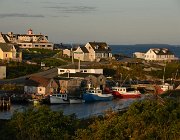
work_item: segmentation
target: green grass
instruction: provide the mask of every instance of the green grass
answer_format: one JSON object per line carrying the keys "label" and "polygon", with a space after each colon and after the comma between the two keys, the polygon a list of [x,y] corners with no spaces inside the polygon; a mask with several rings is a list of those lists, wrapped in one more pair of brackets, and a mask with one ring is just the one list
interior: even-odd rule
{"label": "green grass", "polygon": [[24,76],[30,74],[35,73],[39,71],[40,71],[41,67],[38,65],[32,65],[24,63],[12,62],[10,62],[7,66],[7,79],[18,78],[16,77]]}

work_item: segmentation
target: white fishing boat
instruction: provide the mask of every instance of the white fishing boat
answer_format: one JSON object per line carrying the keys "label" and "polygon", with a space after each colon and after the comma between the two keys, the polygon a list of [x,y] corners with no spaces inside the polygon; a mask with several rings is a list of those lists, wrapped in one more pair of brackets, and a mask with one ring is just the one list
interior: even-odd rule
{"label": "white fishing boat", "polygon": [[61,104],[70,103],[68,99],[68,95],[67,94],[63,94],[57,93],[59,94],[54,94],[50,95],[50,104]]}

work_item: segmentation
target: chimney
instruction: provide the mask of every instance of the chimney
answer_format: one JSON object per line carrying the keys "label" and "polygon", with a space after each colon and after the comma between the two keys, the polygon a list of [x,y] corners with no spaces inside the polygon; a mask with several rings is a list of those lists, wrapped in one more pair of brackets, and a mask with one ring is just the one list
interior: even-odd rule
{"label": "chimney", "polygon": [[28,35],[32,35],[33,33],[32,29],[29,29],[28,31]]}

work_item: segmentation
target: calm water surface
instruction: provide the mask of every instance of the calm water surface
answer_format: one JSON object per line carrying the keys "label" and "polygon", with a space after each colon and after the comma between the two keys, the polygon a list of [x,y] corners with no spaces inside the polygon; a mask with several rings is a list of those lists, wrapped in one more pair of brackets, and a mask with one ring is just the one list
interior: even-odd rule
{"label": "calm water surface", "polygon": [[[114,111],[128,107],[131,104],[135,101],[142,99],[143,99],[143,97],[139,99],[117,99],[110,101],[86,103],[78,104],[66,104],[52,105],[48,105],[52,111],[63,111],[64,113],[64,115],[69,115],[74,113],[76,114],[78,118],[87,118],[91,116],[95,116],[104,114],[105,111],[110,110],[110,109]],[[14,111],[19,111],[21,112],[27,109],[33,105],[12,105],[10,111],[1,111],[0,114],[0,119],[10,119]]]}

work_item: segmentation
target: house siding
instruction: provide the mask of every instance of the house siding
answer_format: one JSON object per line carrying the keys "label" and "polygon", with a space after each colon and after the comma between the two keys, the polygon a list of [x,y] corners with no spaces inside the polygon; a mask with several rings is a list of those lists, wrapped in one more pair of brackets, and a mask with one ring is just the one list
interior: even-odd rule
{"label": "house siding", "polygon": [[6,66],[0,66],[0,79],[5,79],[6,77]]}
{"label": "house siding", "polygon": [[[145,60],[152,61],[170,61],[179,59],[175,57],[174,54],[169,53],[171,54],[166,53],[168,54],[164,53],[164,55],[162,52],[165,51],[170,51],[167,49],[162,50],[164,49],[160,50],[162,49],[151,49],[146,52],[148,53],[145,53]],[[161,50],[161,53],[162,54],[158,54],[158,52],[160,52]]]}
{"label": "house siding", "polygon": [[70,69],[58,68],[58,75],[60,75],[66,73],[75,73],[79,72],[84,73],[90,73],[99,74],[103,74],[103,69],[79,69],[81,70],[77,69]]}
{"label": "house siding", "polygon": [[89,57],[89,61],[95,61],[96,57],[94,49],[93,49],[89,43],[88,42],[85,46],[86,48],[89,52],[89,56],[88,59]]}
{"label": "house siding", "polygon": [[84,53],[79,46],[76,51],[73,52],[74,58],[75,59],[82,60],[80,61],[85,61],[84,58]]}

